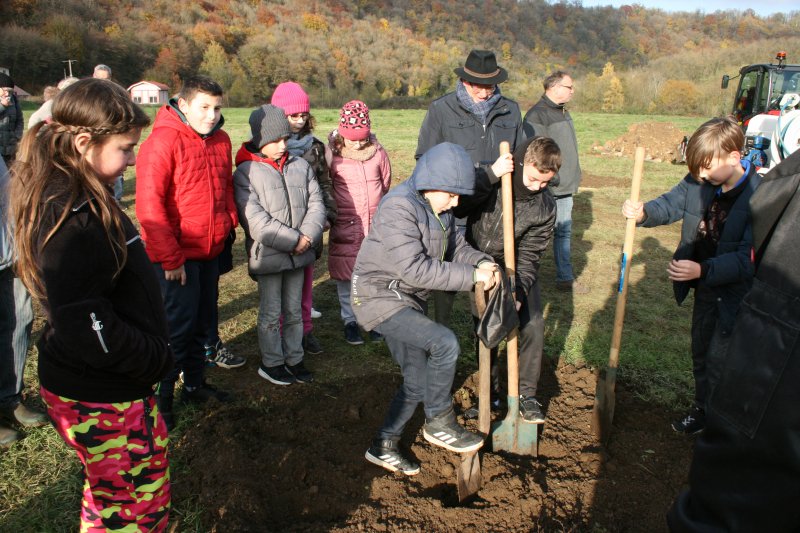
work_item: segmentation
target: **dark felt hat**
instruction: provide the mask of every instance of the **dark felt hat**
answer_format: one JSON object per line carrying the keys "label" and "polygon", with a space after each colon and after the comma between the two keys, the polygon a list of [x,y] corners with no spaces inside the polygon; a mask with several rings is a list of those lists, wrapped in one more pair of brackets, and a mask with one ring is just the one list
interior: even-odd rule
{"label": "dark felt hat", "polygon": [[501,83],[507,80],[508,76],[507,71],[497,65],[496,57],[494,53],[486,50],[472,50],[469,55],[463,68],[461,67],[454,69],[454,72],[461,78],[471,83],[487,85],[493,85]]}

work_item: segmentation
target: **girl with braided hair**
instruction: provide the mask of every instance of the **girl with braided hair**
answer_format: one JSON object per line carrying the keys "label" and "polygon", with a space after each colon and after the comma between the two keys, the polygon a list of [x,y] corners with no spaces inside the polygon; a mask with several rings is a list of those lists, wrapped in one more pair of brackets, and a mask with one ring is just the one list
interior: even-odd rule
{"label": "girl with braided hair", "polygon": [[136,229],[112,196],[115,178],[135,162],[134,149],[150,120],[122,88],[107,80],[84,79],[65,89],[54,99],[52,122],[35,125],[24,137],[12,172],[10,201],[17,251],[18,276],[42,305],[47,321],[38,344],[38,369],[42,397],[56,431],[77,453],[85,474],[80,531],[128,530],[163,531],[167,526],[170,498],[166,427],[154,400],[154,386],[173,365],[163,304],[157,280]]}

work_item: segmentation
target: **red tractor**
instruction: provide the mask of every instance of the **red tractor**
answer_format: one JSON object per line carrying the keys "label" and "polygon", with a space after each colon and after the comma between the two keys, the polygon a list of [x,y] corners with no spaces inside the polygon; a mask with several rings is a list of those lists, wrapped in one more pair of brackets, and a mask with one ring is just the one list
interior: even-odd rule
{"label": "red tractor", "polygon": [[786,51],[777,53],[776,59],[777,63],[748,65],[741,68],[738,76],[732,77],[724,75],[722,79],[722,89],[726,89],[731,79],[740,78],[733,106],[732,113],[745,130],[747,156],[760,167],[771,168],[795,150],[800,142],[800,113],[797,109],[800,102],[800,65],[786,65]]}

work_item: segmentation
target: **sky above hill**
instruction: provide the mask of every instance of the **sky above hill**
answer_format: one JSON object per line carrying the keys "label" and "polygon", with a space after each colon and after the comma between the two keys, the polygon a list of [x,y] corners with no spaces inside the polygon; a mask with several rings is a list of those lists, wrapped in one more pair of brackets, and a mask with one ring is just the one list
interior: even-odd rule
{"label": "sky above hill", "polygon": [[773,0],[766,2],[758,3],[752,0],[705,0],[701,2],[696,0],[587,0],[582,0],[582,5],[586,7],[611,5],[617,7],[624,5],[639,4],[648,8],[656,8],[671,12],[678,11],[694,11],[698,10],[709,13],[719,10],[733,9],[744,10],[752,8],[759,15],[768,15],[780,12],[786,13],[799,10],[797,0]]}

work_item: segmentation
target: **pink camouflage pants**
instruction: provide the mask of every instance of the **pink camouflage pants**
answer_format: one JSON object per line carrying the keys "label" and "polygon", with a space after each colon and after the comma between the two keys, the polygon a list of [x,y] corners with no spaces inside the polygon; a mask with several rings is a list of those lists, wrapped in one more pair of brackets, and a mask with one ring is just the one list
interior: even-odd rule
{"label": "pink camouflage pants", "polygon": [[83,466],[85,478],[81,508],[80,533],[106,531],[143,532],[160,532],[165,530],[168,522],[170,503],[170,483],[167,452],[168,437],[166,427],[159,413],[153,396],[140,400],[117,403],[101,403],[81,402],[58,396],[41,387],[41,396],[56,430],[67,445],[75,450]]}

